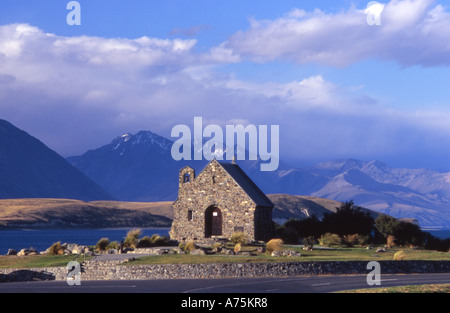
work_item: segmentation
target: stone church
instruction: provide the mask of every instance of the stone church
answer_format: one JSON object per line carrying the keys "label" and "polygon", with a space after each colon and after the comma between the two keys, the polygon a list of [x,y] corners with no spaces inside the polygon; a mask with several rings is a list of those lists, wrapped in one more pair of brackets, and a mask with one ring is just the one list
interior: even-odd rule
{"label": "stone church", "polygon": [[273,233],[272,211],[274,206],[270,200],[255,184],[235,162],[229,163],[220,162],[214,159],[197,175],[194,169],[188,166],[181,169],[179,173],[179,188],[177,200],[173,203],[174,219],[170,233],[170,238],[178,241],[195,240],[200,240],[204,238],[230,238],[234,232],[245,232],[250,240],[263,241],[269,241]]}

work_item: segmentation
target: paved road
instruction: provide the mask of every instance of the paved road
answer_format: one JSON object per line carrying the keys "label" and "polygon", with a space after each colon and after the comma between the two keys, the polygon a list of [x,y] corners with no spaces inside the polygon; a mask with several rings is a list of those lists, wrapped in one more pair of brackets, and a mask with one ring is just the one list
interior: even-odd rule
{"label": "paved road", "polygon": [[[69,286],[65,281],[56,281],[13,283],[0,283],[0,293],[12,292],[17,293],[99,293],[233,293],[324,293],[351,289],[368,288],[365,275],[353,275],[351,276],[322,276],[278,278],[259,278],[205,279],[173,280],[117,281],[82,281],[82,286]],[[382,275],[381,287],[438,283],[450,283],[450,273],[433,274]]]}

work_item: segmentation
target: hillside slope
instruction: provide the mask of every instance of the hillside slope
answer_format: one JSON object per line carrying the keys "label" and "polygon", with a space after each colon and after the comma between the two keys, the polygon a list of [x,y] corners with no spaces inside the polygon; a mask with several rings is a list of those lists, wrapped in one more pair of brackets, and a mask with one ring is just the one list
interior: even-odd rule
{"label": "hillside slope", "polygon": [[90,179],[70,164],[64,159],[37,139],[33,137],[6,121],[0,119],[0,199],[19,198],[67,198],[85,200],[110,200],[114,199],[111,195],[106,192]]}
{"label": "hillside slope", "polygon": [[19,228],[102,228],[125,227],[171,227],[171,202],[147,203],[129,203],[109,201],[107,202],[85,202],[77,200],[59,199],[15,199],[11,200],[0,200],[0,229]]}

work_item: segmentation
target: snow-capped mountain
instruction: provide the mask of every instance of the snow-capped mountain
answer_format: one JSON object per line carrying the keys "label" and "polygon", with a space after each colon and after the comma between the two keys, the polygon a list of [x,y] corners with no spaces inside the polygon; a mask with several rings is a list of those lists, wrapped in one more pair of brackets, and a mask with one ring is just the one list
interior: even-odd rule
{"label": "snow-capped mountain", "polygon": [[111,143],[95,150],[90,150],[81,156],[68,158],[68,161],[96,182],[106,190],[123,201],[148,201],[173,200],[177,198],[178,178],[178,170],[185,165],[172,159],[171,154],[172,141],[148,131],[141,131],[134,135],[128,133],[114,139]]}
{"label": "snow-capped mountain", "polygon": [[450,195],[449,191],[450,185],[450,173],[440,173],[426,169],[392,169],[387,164],[377,161],[365,162],[357,160],[343,160],[321,163],[308,169],[312,173],[325,177],[329,181],[321,188],[311,193],[312,196],[320,197],[342,201],[352,199],[359,205],[400,218],[416,218],[422,227],[438,226],[450,228]]}

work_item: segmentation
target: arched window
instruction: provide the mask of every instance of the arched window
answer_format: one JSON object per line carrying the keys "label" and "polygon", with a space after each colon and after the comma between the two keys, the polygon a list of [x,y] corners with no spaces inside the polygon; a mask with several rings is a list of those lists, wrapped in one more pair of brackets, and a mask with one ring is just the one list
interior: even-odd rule
{"label": "arched window", "polygon": [[183,179],[183,183],[190,182],[190,175],[191,174],[187,173],[185,175],[184,173]]}

